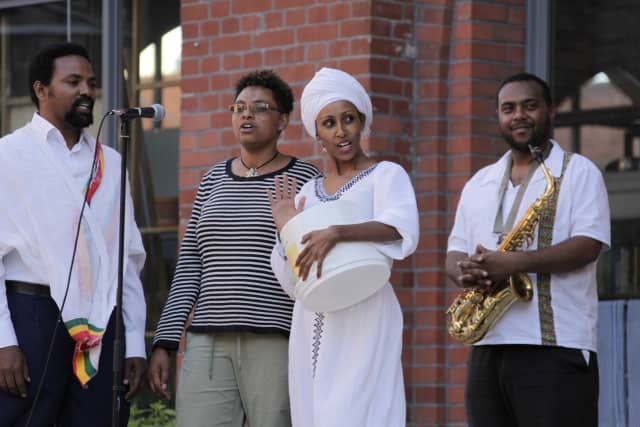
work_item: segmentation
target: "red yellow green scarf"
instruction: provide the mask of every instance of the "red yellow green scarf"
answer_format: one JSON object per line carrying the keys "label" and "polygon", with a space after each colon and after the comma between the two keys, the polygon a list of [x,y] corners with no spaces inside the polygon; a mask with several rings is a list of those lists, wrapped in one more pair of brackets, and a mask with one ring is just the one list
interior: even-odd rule
{"label": "red yellow green scarf", "polygon": [[[92,361],[90,349],[100,344],[102,337],[104,333],[104,329],[98,328],[90,324],[86,318],[78,318],[65,322],[65,325],[70,335],[76,343],[74,352],[73,363],[73,370],[80,383],[84,386],[97,372],[97,360]],[[87,186],[85,193],[87,202],[89,205],[99,186],[102,180],[104,168],[104,155],[100,143],[96,141],[95,173]]]}

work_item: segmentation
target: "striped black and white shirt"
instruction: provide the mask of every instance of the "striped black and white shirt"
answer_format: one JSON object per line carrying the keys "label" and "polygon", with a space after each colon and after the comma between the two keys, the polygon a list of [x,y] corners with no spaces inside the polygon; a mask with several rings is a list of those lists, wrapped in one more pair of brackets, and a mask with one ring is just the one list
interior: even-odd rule
{"label": "striped black and white shirt", "polygon": [[298,190],[303,184],[320,173],[314,165],[293,158],[288,165],[278,171],[254,177],[240,177],[231,172],[232,159],[214,165],[202,178],[192,210],[192,215],[182,242],[178,262],[168,298],[157,327],[154,344],[172,350],[177,348],[189,314],[196,307],[188,331],[195,332],[243,331],[289,335],[293,302],[281,288],[271,269],[270,257],[275,241],[276,232],[266,190],[274,188],[274,178],[285,173],[291,178],[296,177]]}

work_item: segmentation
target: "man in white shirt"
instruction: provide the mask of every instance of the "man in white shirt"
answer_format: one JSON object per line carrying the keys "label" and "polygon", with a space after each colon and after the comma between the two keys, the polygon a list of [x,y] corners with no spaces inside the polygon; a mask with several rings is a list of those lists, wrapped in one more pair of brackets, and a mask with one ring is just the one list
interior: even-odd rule
{"label": "man in white shirt", "polygon": [[[81,46],[69,42],[46,47],[34,57],[29,70],[31,97],[38,110],[28,124],[0,140],[0,192],[3,202],[0,218],[0,426],[111,426],[116,288],[118,273],[118,254],[120,155],[114,150],[97,143],[85,129],[92,123],[97,83],[87,51]],[[127,193],[125,226],[123,300],[124,341],[123,360],[124,398],[128,401],[138,392],[145,367],[144,333],[146,309],[139,275],[145,256],[140,235],[134,220],[131,198]],[[124,427],[128,419],[128,404],[122,401],[119,417]]]}
{"label": "man in white shirt", "polygon": [[[476,427],[597,426],[598,374],[596,348],[597,292],[596,265],[599,254],[611,244],[608,199],[601,172],[590,160],[578,154],[567,153],[550,137],[554,111],[548,84],[534,75],[523,73],[505,79],[498,92],[497,109],[500,131],[510,149],[501,159],[477,172],[464,187],[456,213],[455,222],[449,238],[446,265],[448,277],[462,288],[484,288],[500,283],[516,273],[527,273],[533,284],[531,301],[517,300],[470,350],[465,399],[469,425]],[[555,192],[544,201],[545,209],[529,246],[514,252],[496,250],[500,239],[517,225],[525,212],[546,190],[548,182],[528,146],[539,148],[555,184]]]}

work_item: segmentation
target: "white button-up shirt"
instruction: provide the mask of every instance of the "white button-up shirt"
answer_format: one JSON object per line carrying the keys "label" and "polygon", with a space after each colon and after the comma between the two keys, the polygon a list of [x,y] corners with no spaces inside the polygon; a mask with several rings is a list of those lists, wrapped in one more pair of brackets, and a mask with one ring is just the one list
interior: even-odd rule
{"label": "white button-up shirt", "polygon": [[[50,151],[63,166],[70,172],[73,182],[80,195],[86,188],[91,169],[96,142],[86,130],[82,132],[79,140],[70,150],[67,146],[66,142],[60,131],[37,113],[26,127],[31,127],[32,133],[43,138],[42,142],[49,145]],[[25,255],[15,248],[6,252],[0,250],[0,348],[18,344],[9,312],[4,284],[5,280],[13,280],[48,285],[49,281],[45,269],[30,269],[23,260],[25,256],[33,256],[33,252]],[[133,263],[126,263],[123,294],[127,301],[123,302],[123,314],[125,329],[126,353],[128,357],[145,357],[144,330],[146,315],[146,308],[139,275],[139,269],[142,265],[137,266]],[[24,224],[15,224],[16,227],[29,227],[29,218],[24,218]],[[135,227],[134,219],[129,219],[125,224]],[[0,223],[0,240],[3,234],[2,223]],[[46,201],[43,199],[43,209],[46,209]],[[6,247],[0,242],[0,249]],[[104,150],[111,148],[102,146]]]}
{"label": "white button-up shirt", "polygon": [[[575,236],[585,236],[601,242],[605,251],[610,245],[610,217],[607,193],[602,174],[594,164],[584,156],[573,154],[562,179],[553,229],[552,246]],[[597,290],[596,275],[596,261],[568,273],[551,274],[551,301],[557,345],[570,348],[596,351]],[[500,205],[499,188],[511,152],[507,152],[501,159],[477,172],[465,185],[457,208],[454,226],[448,240],[448,251],[456,251],[472,255],[478,243],[489,249],[496,249],[499,235],[494,232],[495,214]],[[537,276],[529,273],[534,289],[533,299],[529,302],[517,301],[476,345],[497,344],[541,344],[541,331],[538,304]],[[516,223],[523,215],[526,210],[545,189],[546,183],[542,171],[537,169],[528,185],[516,216]],[[553,142],[553,147],[545,163],[554,177],[560,177],[565,153],[557,143]],[[537,230],[533,242],[526,250],[537,250]]]}

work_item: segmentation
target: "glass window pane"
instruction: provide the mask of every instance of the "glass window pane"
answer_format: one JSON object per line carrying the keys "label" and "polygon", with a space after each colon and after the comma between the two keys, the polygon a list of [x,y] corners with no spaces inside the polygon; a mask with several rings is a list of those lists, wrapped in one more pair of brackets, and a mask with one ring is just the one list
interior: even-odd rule
{"label": "glass window pane", "polygon": [[140,83],[147,83],[155,81],[156,71],[156,45],[152,43],[146,47],[140,52],[139,59],[139,64],[140,68],[139,73]]}
{"label": "glass window pane", "polygon": [[162,124],[163,128],[178,128],[180,123],[181,94],[181,90],[180,86],[172,86],[161,89],[161,102],[165,108],[166,114]]}
{"label": "glass window pane", "polygon": [[[624,137],[625,131],[622,129],[604,126],[590,125],[584,125],[579,127],[580,153],[588,157],[604,171],[608,166],[624,157],[624,148],[625,150]],[[572,136],[572,129],[565,127],[560,128],[556,128],[554,132],[554,137],[565,150],[573,151],[571,142]]]}
{"label": "glass window pane", "polygon": [[[66,2],[55,2],[46,4],[10,9],[3,12],[7,24],[4,30],[7,39],[9,83],[8,96],[29,96],[29,88],[27,70],[33,53],[49,43],[66,41]],[[89,52],[99,84],[101,80],[101,2],[89,2],[77,0],[70,2],[73,13],[71,24],[72,41],[85,46]]]}
{"label": "glass window pane", "polygon": [[[3,135],[14,130],[28,122],[36,108],[30,100],[30,85],[28,81],[28,68],[33,54],[50,43],[67,41],[67,19],[66,2],[51,2],[42,4],[0,10],[3,22],[1,33],[7,50],[1,53],[7,60],[0,64],[2,68],[1,72],[6,82],[2,92],[1,108],[4,114],[0,115],[5,121],[0,124]],[[72,11],[71,28],[72,41],[87,47],[99,85],[101,81],[102,62],[101,53],[101,17],[102,7],[101,2],[90,2],[74,0],[70,3]],[[93,114],[97,122],[102,113],[99,99]],[[94,135],[98,128],[95,124],[89,129]]]}
{"label": "glass window pane", "polygon": [[603,170],[609,196],[612,222],[612,247],[600,257],[599,290],[601,298],[617,298],[640,297],[640,285],[638,279],[640,263],[640,184],[640,116],[640,51],[636,48],[640,43],[640,28],[637,24],[637,17],[640,12],[640,2],[627,1],[624,8],[618,3],[605,0],[559,0],[553,3],[555,30],[553,44],[552,86],[558,106],[554,136],[564,148],[579,152],[592,160]]}
{"label": "glass window pane", "polygon": [[180,77],[181,69],[181,58],[182,36],[181,27],[176,27],[163,35],[161,39],[162,54],[161,73],[163,80],[173,80]]}

